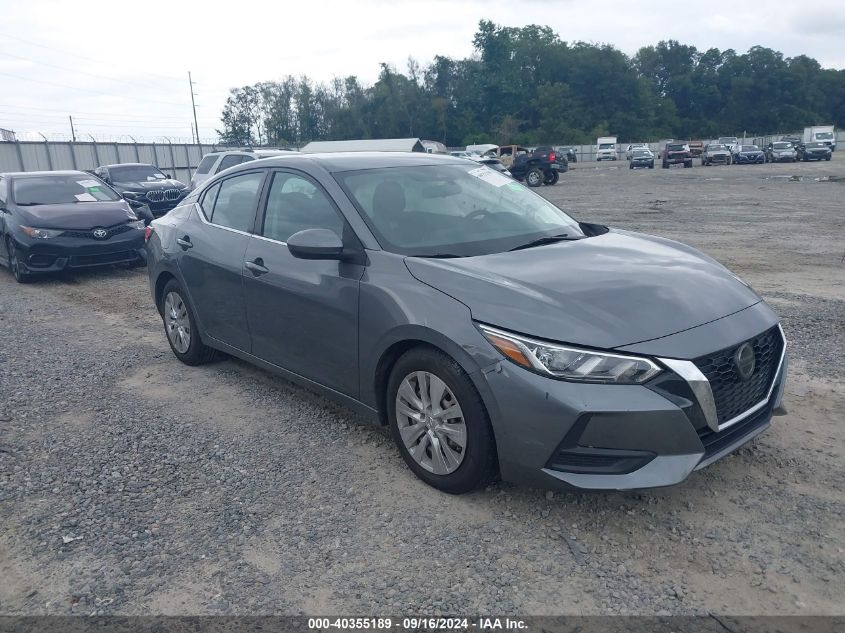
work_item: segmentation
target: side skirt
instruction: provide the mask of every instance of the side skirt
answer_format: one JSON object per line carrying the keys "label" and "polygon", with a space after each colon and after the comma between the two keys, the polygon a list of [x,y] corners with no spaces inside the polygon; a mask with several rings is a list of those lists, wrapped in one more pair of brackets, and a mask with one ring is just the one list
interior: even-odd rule
{"label": "side skirt", "polygon": [[271,363],[265,361],[251,354],[217,340],[207,335],[203,335],[202,339],[205,344],[216,349],[250,363],[290,381],[311,391],[328,398],[352,410],[375,425],[381,427],[377,410],[347,395],[327,387],[319,383]]}

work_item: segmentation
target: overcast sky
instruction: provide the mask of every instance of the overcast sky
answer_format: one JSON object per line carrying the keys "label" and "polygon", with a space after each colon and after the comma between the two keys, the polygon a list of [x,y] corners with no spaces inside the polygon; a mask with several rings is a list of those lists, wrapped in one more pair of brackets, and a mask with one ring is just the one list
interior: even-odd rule
{"label": "overcast sky", "polygon": [[88,2],[53,0],[0,0],[0,127],[49,135],[70,134],[68,115],[73,114],[77,136],[115,139],[122,134],[152,140],[162,137],[190,139],[192,118],[187,72],[191,70],[196,86],[200,137],[212,139],[229,88],[301,73],[320,81],[351,74],[370,84],[377,76],[380,62],[389,62],[403,70],[410,55],[424,65],[436,54],[462,58],[472,53],[471,39],[481,18],[512,27],[533,23],[550,25],[564,40],[610,43],[631,56],[639,47],[670,38],[704,49],[714,47],[742,52],[757,44],[780,50],[788,57],[807,53],[826,67],[845,68],[845,13],[842,0],[766,0],[726,2],[579,0],[303,0],[231,2],[126,2],[119,0]]}

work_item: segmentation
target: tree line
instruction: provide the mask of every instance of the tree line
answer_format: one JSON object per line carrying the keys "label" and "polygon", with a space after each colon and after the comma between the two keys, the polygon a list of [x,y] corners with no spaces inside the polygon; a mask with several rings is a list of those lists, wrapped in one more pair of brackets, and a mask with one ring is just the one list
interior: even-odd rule
{"label": "tree line", "polygon": [[300,146],[312,140],[416,137],[440,141],[450,147],[491,141],[498,144],[593,143],[598,136],[615,135],[623,141],[694,138],[795,131],[809,125],[828,124],[845,127],[845,70],[825,69],[814,59],[804,55],[788,58],[769,48],[754,45],[745,54],[713,48],[703,51],[671,39],[641,48],[632,58],[610,45],[563,41],[547,26],[504,27],[482,19],[473,40],[474,55],[462,60],[439,55],[425,67],[410,58],[404,73],[384,63],[374,85],[364,86],[355,75],[320,83],[301,75],[232,89],[222,112],[221,143],[235,145]]}

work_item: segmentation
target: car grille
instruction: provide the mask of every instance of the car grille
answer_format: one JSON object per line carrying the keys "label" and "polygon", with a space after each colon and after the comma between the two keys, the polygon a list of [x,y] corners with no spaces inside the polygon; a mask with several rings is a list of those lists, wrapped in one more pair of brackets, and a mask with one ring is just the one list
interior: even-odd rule
{"label": "car grille", "polygon": [[748,380],[742,380],[736,371],[734,355],[741,344],[697,359],[693,361],[710,383],[716,407],[718,423],[723,424],[758,404],[765,399],[775,378],[784,347],[784,341],[779,329],[777,326],[747,341],[753,348],[756,362],[754,371]]}
{"label": "car grille", "polygon": [[93,235],[93,229],[82,231],[74,230],[68,231],[64,231],[62,235],[66,237],[103,240],[107,240],[116,235],[132,230],[132,228],[127,224],[120,224],[118,225],[106,228],[107,235],[101,238],[95,238]]}
{"label": "car grille", "polygon": [[178,189],[168,189],[164,190],[158,190],[148,191],[145,198],[151,202],[161,202],[165,200],[174,201],[178,199],[182,192]]}
{"label": "car grille", "polygon": [[86,255],[71,256],[69,263],[70,267],[82,267],[104,265],[122,262],[134,261],[138,258],[138,254],[134,251],[120,251],[116,252],[104,253]]}
{"label": "car grille", "polygon": [[698,431],[698,435],[705,449],[702,461],[706,460],[734,444],[746,436],[767,425],[771,416],[771,407],[765,407],[758,412],[752,415],[720,432],[715,432],[707,427]]}

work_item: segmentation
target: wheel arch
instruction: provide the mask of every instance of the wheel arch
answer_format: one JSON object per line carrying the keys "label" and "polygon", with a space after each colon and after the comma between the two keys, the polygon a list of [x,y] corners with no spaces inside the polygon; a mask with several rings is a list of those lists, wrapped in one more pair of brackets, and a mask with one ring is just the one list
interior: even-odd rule
{"label": "wheel arch", "polygon": [[479,383],[477,374],[480,366],[473,357],[462,348],[440,333],[423,326],[406,326],[397,331],[381,346],[368,388],[372,390],[380,425],[387,425],[386,389],[390,374],[398,359],[409,350],[420,347],[426,347],[442,353],[454,360],[466,373],[486,404],[487,400],[484,388]]}
{"label": "wheel arch", "polygon": [[164,289],[171,280],[178,280],[174,274],[168,270],[162,270],[156,278],[154,289],[154,299],[156,308],[161,316],[163,313],[163,299]]}

